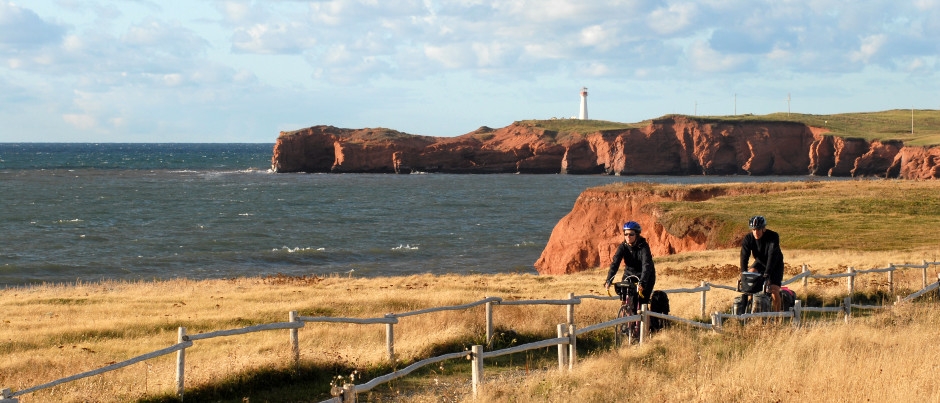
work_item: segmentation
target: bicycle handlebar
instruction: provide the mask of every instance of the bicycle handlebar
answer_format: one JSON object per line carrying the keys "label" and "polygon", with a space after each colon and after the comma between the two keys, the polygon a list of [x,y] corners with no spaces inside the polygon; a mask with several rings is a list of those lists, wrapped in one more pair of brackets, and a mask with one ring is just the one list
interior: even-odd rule
{"label": "bicycle handlebar", "polygon": [[634,284],[639,283],[640,279],[637,275],[629,275],[626,277],[621,281],[615,284],[627,285],[628,284]]}

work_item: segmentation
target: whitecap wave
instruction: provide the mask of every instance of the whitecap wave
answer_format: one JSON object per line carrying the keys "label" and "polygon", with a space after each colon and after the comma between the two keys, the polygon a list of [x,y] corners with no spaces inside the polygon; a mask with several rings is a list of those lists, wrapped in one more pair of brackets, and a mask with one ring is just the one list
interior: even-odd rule
{"label": "whitecap wave", "polygon": [[288,253],[293,253],[310,252],[314,251],[321,252],[326,250],[322,247],[319,248],[307,247],[300,247],[292,248],[285,246],[280,247],[282,248],[276,248],[272,249],[272,252],[284,251]]}
{"label": "whitecap wave", "polygon": [[409,244],[403,244],[405,245],[400,244],[399,246],[391,248],[391,250],[418,250],[419,248],[417,244],[413,246]]}

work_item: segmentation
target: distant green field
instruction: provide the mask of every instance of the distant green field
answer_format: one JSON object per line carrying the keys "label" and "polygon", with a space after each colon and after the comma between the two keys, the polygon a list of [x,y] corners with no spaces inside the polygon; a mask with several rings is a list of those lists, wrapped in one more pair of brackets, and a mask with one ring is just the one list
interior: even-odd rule
{"label": "distant green field", "polygon": [[585,134],[607,130],[618,130],[644,127],[649,124],[649,121],[634,123],[624,123],[601,120],[558,119],[550,120],[524,120],[517,123],[529,126],[547,129],[561,133],[578,133]]}
{"label": "distant green field", "polygon": [[[907,145],[940,145],[940,110],[909,110],[870,112],[823,115],[775,113],[766,115],[707,116],[687,116],[688,118],[711,122],[733,123],[738,122],[777,122],[781,121],[798,122],[814,127],[827,128],[833,136],[862,138],[868,140],[901,140]],[[524,120],[519,123],[563,133],[579,133],[584,134],[606,130],[618,130],[644,127],[651,122],[623,123],[599,120],[555,119],[557,120]]]}
{"label": "distant green field", "polygon": [[770,223],[768,227],[785,235],[787,246],[794,249],[892,251],[937,245],[936,230],[940,224],[940,198],[936,197],[940,188],[940,182],[887,180],[811,181],[801,182],[771,182],[744,184],[678,185],[629,182],[606,185],[598,188],[606,191],[647,193],[660,195],[698,190],[706,193],[718,189],[737,189],[741,194],[712,197],[702,201],[678,201],[657,203],[657,221],[674,235],[679,236],[703,222],[711,223],[710,234],[719,245],[726,245],[734,239],[736,234],[742,235],[748,231],[746,224],[751,215],[765,215]]}

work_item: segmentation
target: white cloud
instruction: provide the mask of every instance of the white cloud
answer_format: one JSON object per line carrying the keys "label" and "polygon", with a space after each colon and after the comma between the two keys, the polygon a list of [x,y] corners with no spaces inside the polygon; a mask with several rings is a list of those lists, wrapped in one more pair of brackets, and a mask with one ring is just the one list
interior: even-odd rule
{"label": "white cloud", "polygon": [[516,50],[505,44],[496,42],[498,43],[476,43],[472,44],[473,53],[476,58],[475,64],[479,67],[488,68],[500,68],[512,63],[518,53]]}
{"label": "white cloud", "polygon": [[472,59],[464,46],[457,45],[437,46],[429,45],[424,46],[424,54],[432,61],[434,61],[449,69],[456,69],[465,67],[472,64]]}
{"label": "white cloud", "polygon": [[96,119],[92,116],[85,114],[63,114],[62,119],[68,124],[77,129],[86,130],[94,129],[97,127],[97,123]]}
{"label": "white cloud", "polygon": [[180,57],[188,57],[202,54],[208,46],[208,42],[189,29],[177,23],[170,23],[154,19],[150,19],[129,27],[121,38],[124,43],[130,46],[146,48],[153,52],[169,54]]}
{"label": "white cloud", "polygon": [[878,53],[886,42],[887,39],[885,35],[881,34],[874,35],[871,35],[861,39],[860,45],[858,49],[850,53],[850,57],[852,61],[867,63]]}
{"label": "white cloud", "polygon": [[274,23],[270,24],[255,24],[251,26],[237,28],[233,36],[233,49],[242,52],[261,54],[296,54],[314,46],[316,41],[312,34],[303,25],[296,23]]}
{"label": "white cloud", "polygon": [[654,32],[665,35],[669,35],[684,31],[691,25],[697,11],[696,3],[673,3],[665,7],[659,8],[650,13],[648,20],[648,25]]}
{"label": "white cloud", "polygon": [[747,61],[746,57],[738,55],[734,55],[722,54],[713,50],[704,42],[695,42],[689,49],[687,55],[690,65],[694,71],[707,73],[732,72],[740,69]]}
{"label": "white cloud", "polygon": [[585,28],[580,31],[580,44],[586,46],[598,48],[599,50],[604,51],[610,49],[619,45],[621,39],[618,30],[615,28],[607,27],[597,24]]}
{"label": "white cloud", "polygon": [[581,68],[580,71],[584,76],[591,77],[602,77],[610,75],[612,71],[608,66],[603,63],[596,62],[592,62]]}

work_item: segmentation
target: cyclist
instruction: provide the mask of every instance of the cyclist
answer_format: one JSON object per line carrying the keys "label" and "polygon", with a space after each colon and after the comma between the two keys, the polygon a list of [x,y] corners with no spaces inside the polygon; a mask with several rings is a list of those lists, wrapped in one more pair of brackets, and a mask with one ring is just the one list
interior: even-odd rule
{"label": "cyclist", "polygon": [[628,221],[623,226],[624,242],[620,244],[615,253],[607,275],[604,287],[609,289],[622,261],[624,265],[623,280],[630,275],[635,275],[640,279],[637,289],[639,297],[638,305],[648,303],[655,283],[655,268],[649,245],[645,238],[641,236],[641,227],[636,221]]}
{"label": "cyclist", "polygon": [[[780,240],[777,232],[766,229],[766,219],[760,215],[749,218],[749,227],[751,232],[746,235],[741,243],[740,266],[742,273],[747,271],[761,273],[768,284],[767,288],[771,295],[772,311],[780,311],[781,305],[780,286],[781,288],[784,267],[783,256],[780,247]],[[753,264],[748,266],[749,259],[753,254],[754,260]]]}

